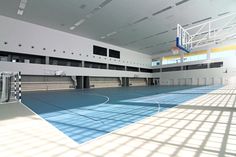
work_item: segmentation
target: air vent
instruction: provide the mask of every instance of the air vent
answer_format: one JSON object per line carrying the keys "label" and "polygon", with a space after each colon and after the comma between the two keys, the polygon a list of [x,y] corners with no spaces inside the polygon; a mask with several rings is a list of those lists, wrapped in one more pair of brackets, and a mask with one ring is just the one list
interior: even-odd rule
{"label": "air vent", "polygon": [[176,6],[180,5],[189,1],[190,0],[183,0],[181,1],[176,3]]}
{"label": "air vent", "polygon": [[218,16],[222,16],[230,13],[231,12],[223,12],[225,13],[218,14]]}
{"label": "air vent", "polygon": [[111,2],[113,0],[106,0],[100,4],[99,7],[102,8]]}
{"label": "air vent", "polygon": [[145,18],[142,18],[132,23],[135,24],[139,23],[148,19],[148,17],[143,17]]}
{"label": "air vent", "polygon": [[152,14],[153,16],[157,16],[156,15],[164,12],[172,8],[171,6],[168,7],[163,9]]}
{"label": "air vent", "polygon": [[164,32],[157,33],[143,38],[143,40],[150,39],[148,38],[156,37],[156,36],[164,34],[168,32],[169,31],[162,31]]}
{"label": "air vent", "polygon": [[151,35],[149,36],[148,36],[142,39],[144,40],[154,37],[156,35]]}
{"label": "air vent", "polygon": [[169,31],[165,31],[155,34],[155,36],[161,35],[167,33]]}
{"label": "air vent", "polygon": [[205,21],[212,19],[212,17],[210,17],[197,21],[191,23],[194,24],[195,24]]}

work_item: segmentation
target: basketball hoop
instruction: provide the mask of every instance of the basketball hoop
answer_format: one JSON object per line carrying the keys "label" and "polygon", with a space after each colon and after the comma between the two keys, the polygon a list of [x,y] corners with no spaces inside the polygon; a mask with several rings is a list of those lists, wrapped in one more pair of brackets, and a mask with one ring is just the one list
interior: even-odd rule
{"label": "basketball hoop", "polygon": [[173,54],[174,55],[180,54],[179,53],[180,49],[177,47],[172,47],[171,50]]}

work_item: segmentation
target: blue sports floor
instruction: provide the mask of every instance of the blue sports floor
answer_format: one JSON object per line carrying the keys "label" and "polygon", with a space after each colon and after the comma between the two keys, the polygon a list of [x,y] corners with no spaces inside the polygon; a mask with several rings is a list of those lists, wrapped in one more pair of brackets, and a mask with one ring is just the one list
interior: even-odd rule
{"label": "blue sports floor", "polygon": [[176,86],[172,87],[164,86],[159,87],[140,87],[118,88],[95,89],[81,90],[54,91],[32,92],[23,92],[23,103],[46,120],[68,136],[79,143],[83,143],[110,132],[123,127],[152,115],[158,112],[178,105],[182,103],[195,98],[219,88],[221,86],[207,86],[203,87],[183,86]]}

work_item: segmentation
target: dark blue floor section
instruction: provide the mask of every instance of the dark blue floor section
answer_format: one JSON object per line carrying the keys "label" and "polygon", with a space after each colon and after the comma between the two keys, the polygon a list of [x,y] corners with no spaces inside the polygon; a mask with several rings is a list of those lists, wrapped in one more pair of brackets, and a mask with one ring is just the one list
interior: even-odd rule
{"label": "dark blue floor section", "polygon": [[210,92],[221,87],[221,86],[194,87],[192,86],[176,86],[174,87],[163,86],[159,87],[140,87],[118,88],[95,89],[81,90],[54,91],[34,92],[23,92],[23,103],[31,109],[74,140],[80,143],[85,142],[100,136],[138,121],[161,111],[165,110],[202,95]]}

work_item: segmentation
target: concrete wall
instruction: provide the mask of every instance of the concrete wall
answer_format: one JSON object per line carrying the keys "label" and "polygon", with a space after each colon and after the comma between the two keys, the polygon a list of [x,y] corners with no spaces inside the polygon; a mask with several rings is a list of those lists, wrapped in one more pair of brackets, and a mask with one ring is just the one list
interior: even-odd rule
{"label": "concrete wall", "polygon": [[[151,68],[151,56],[140,53],[109,44],[89,39],[82,37],[59,31],[33,24],[10,18],[2,16],[0,16],[0,51],[6,51],[45,56],[48,56],[62,58],[82,60],[89,61],[93,61],[103,63],[120,65],[131,66],[146,68]],[[108,48],[109,49],[114,49],[120,51],[120,59],[113,58],[93,55],[93,45],[96,45]],[[17,46],[21,43],[21,47]],[[5,41],[9,44],[4,44]],[[45,48],[47,50],[42,50]],[[65,53],[62,52],[65,51]]]}
{"label": "concrete wall", "polygon": [[139,77],[148,78],[152,77],[152,74],[150,73],[137,72],[123,71],[114,70],[98,69],[89,68],[75,67],[62,66],[52,65],[35,64],[21,63],[4,62],[0,62],[0,71],[9,71],[16,72],[21,71],[23,75],[55,75],[56,70],[57,71],[63,71],[68,76],[88,76],[107,77]]}
{"label": "concrete wall", "polygon": [[[235,84],[236,80],[236,56],[235,58],[231,58],[216,60],[214,61],[223,61],[224,63],[223,67],[218,68],[200,69],[191,70],[175,71],[169,72],[153,73],[153,77],[160,78],[160,84],[163,85],[205,85],[222,84],[226,85],[227,84]],[[179,66],[183,66],[189,64],[196,64],[207,63],[211,61],[196,61],[198,62],[186,63],[179,64],[167,65],[159,66],[159,68],[168,67]]]}

